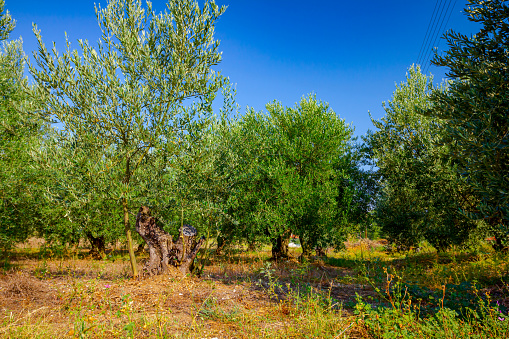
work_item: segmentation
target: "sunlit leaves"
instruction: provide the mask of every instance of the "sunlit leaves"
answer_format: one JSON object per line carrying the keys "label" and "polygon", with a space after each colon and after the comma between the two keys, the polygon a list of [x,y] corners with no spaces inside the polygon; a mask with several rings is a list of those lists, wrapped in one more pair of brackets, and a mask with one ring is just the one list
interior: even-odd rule
{"label": "sunlit leaves", "polygon": [[457,174],[454,163],[451,159],[451,148],[444,142],[445,132],[442,120],[420,115],[421,111],[431,108],[433,104],[428,97],[434,92],[443,93],[444,88],[434,88],[431,78],[421,73],[419,67],[412,66],[408,71],[406,82],[398,85],[390,101],[383,104],[386,114],[380,121],[372,120],[378,130],[368,135],[367,139],[372,151],[373,157],[379,169],[378,173],[382,190],[376,209],[377,221],[388,236],[399,245],[416,246],[420,240],[425,239],[438,248],[443,249],[450,244],[462,243],[468,236],[470,231],[475,225],[459,214],[460,208],[468,208],[472,200],[471,194]]}
{"label": "sunlit leaves", "polygon": [[289,232],[299,235],[308,252],[316,246],[336,245],[345,231],[340,212],[345,208],[339,187],[344,179],[342,169],[337,167],[342,157],[346,156],[349,150],[352,130],[326,103],[319,101],[312,95],[303,99],[292,108],[284,107],[276,101],[267,105],[267,113],[248,111],[232,129],[232,150],[239,162],[237,174],[240,179],[229,201],[230,212],[240,221],[240,226],[232,230],[225,230],[225,234],[240,233],[250,242],[260,238],[274,239]]}
{"label": "sunlit leaves", "polygon": [[[167,165],[157,161],[155,155],[170,158],[178,155],[182,145],[166,148],[166,143],[177,140],[184,140],[192,125],[210,114],[212,102],[216,93],[226,80],[221,76],[212,71],[211,67],[221,62],[221,54],[218,50],[219,43],[213,37],[213,26],[225,9],[217,7],[213,1],[206,1],[201,10],[195,1],[169,0],[167,11],[158,14],[153,11],[150,3],[136,0],[110,0],[105,8],[96,7],[96,15],[102,34],[97,46],[93,47],[88,41],[78,40],[79,49],[73,49],[68,38],[66,50],[59,54],[54,46],[51,52],[45,47],[40,30],[34,25],[34,32],[39,44],[39,51],[34,55],[37,65],[30,65],[30,71],[39,86],[39,95],[44,101],[43,115],[56,117],[62,125],[64,132],[60,133],[58,147],[67,147],[71,142],[81,146],[88,145],[82,153],[75,153],[87,163],[108,165],[107,172],[101,167],[90,167],[90,178],[96,178],[98,187],[94,192],[109,191],[110,196],[123,201],[125,226],[129,231],[128,214],[128,201],[138,204],[149,199],[141,188],[146,186],[145,180],[165,180],[160,171],[156,171],[153,177],[142,172],[150,168],[151,161],[165,169]],[[71,196],[81,197],[88,189],[78,183],[81,174],[76,176],[76,185],[68,185]],[[164,155],[165,150],[172,152]]]}
{"label": "sunlit leaves", "polygon": [[[45,203],[41,200],[39,187],[41,180],[29,154],[32,147],[37,147],[41,142],[42,131],[45,125],[34,113],[37,107],[35,102],[30,98],[29,93],[33,90],[27,84],[27,80],[24,75],[25,57],[22,47],[22,41],[3,42],[0,53],[0,197],[0,248],[10,247],[30,236],[41,222],[41,211]],[[0,39],[6,39],[13,27],[13,21],[6,12],[0,19]],[[3,12],[3,1],[0,1],[0,13]]]}

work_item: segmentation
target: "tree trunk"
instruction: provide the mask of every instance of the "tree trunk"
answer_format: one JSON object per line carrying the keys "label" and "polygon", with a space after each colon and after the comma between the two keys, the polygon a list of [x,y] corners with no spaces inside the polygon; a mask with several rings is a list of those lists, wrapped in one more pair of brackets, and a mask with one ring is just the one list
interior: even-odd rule
{"label": "tree trunk", "polygon": [[131,266],[134,278],[138,278],[138,273],[136,260],[134,251],[133,247],[133,243],[132,239],[130,226],[129,221],[129,216],[128,212],[127,199],[123,197],[122,201],[123,201],[124,223],[124,228],[128,243],[128,248]]}
{"label": "tree trunk", "polygon": [[313,248],[310,246],[310,242],[302,236],[300,236],[301,247],[303,252],[302,253],[299,257],[299,260],[302,261],[307,260],[311,257]]}
{"label": "tree trunk", "polygon": [[216,255],[222,255],[223,253],[223,251],[226,245],[226,240],[224,236],[220,235],[217,238],[217,245],[216,252],[215,250]]}
{"label": "tree trunk", "polygon": [[327,250],[321,247],[317,247],[315,248],[316,256],[319,257],[325,257],[327,256],[326,251]]}
{"label": "tree trunk", "polygon": [[106,257],[105,250],[105,241],[104,236],[94,237],[92,233],[87,231],[86,235],[90,242],[91,246],[89,253],[92,257],[93,258],[98,260],[107,258]]}
{"label": "tree trunk", "polygon": [[289,257],[289,245],[288,247],[290,240],[290,232],[287,232],[282,235],[281,235],[274,239],[272,239],[272,259],[277,261],[283,259],[288,259]]}
{"label": "tree trunk", "polygon": [[170,266],[176,267],[184,274],[191,273],[193,269],[194,260],[205,239],[203,237],[196,241],[197,230],[193,227],[188,225],[183,225],[180,230],[180,235],[177,241],[173,241],[172,236],[156,225],[156,219],[152,217],[149,208],[145,206],[141,206],[136,221],[136,230],[149,246],[149,259],[146,263],[143,269],[143,275],[151,276],[167,272]]}

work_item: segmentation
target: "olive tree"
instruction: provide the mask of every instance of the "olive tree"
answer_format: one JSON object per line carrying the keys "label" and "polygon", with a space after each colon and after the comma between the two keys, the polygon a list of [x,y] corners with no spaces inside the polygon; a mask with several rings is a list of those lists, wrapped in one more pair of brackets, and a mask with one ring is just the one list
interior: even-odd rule
{"label": "olive tree", "polygon": [[43,205],[40,198],[38,187],[41,182],[38,171],[32,167],[33,163],[29,154],[30,148],[40,144],[40,137],[45,127],[45,123],[33,113],[36,107],[29,97],[32,88],[28,86],[28,82],[24,74],[25,66],[25,55],[23,51],[21,40],[5,41],[15,26],[15,22],[10,16],[8,11],[4,12],[4,1],[0,1],[0,40],[3,44],[0,48],[0,189],[0,248],[7,248],[18,242],[24,241],[41,223]]}
{"label": "olive tree", "polygon": [[71,43],[67,39],[67,49],[59,54],[55,46],[50,52],[46,47],[39,30],[34,25],[34,32],[38,40],[39,50],[34,55],[37,65],[30,65],[30,71],[39,86],[39,95],[44,97],[44,113],[57,119],[63,125],[62,140],[86,138],[104,151],[91,161],[97,161],[111,155],[110,164],[102,174],[108,178],[109,194],[121,202],[124,226],[134,276],[138,276],[134,253],[129,219],[130,201],[138,199],[141,193],[137,190],[139,173],[160,149],[164,149],[171,153],[178,153],[179,138],[186,134],[188,126],[202,115],[210,112],[212,99],[224,80],[210,68],[220,62],[219,42],[214,39],[214,24],[226,8],[220,8],[212,1],[206,1],[202,8],[194,1],[169,0],[165,11],[156,15],[148,1],[145,5],[140,0],[111,0],[105,8],[96,7],[96,15],[102,34],[96,47],[91,46],[88,41],[79,40],[79,51],[71,48]]}
{"label": "olive tree", "polygon": [[344,234],[344,217],[351,199],[349,187],[344,185],[346,171],[338,165],[339,159],[348,152],[350,139],[353,131],[327,104],[317,100],[313,95],[303,99],[292,108],[287,108],[276,102],[266,105],[267,113],[250,110],[242,117],[234,131],[238,135],[231,139],[237,141],[231,148],[238,154],[240,179],[236,180],[236,185],[229,199],[229,212],[240,225],[229,225],[235,230],[228,233],[234,234],[244,230],[244,235],[254,241],[264,237],[273,243],[273,258],[283,258],[288,255],[287,246],[291,233],[299,235],[303,246],[303,257],[309,256],[312,249],[338,244]]}
{"label": "olive tree", "polygon": [[16,22],[13,19],[10,15],[9,11],[7,9],[4,14],[5,1],[4,0],[0,0],[0,15],[1,13],[0,20],[0,41],[3,41],[7,39],[15,27]]}
{"label": "olive tree", "polygon": [[406,81],[397,86],[391,100],[383,104],[386,114],[381,120],[371,119],[377,130],[368,135],[367,140],[377,167],[381,190],[376,209],[376,218],[382,229],[397,245],[416,246],[420,240],[426,239],[435,247],[442,249],[451,244],[459,244],[466,240],[475,224],[460,214],[460,208],[469,209],[475,200],[468,187],[457,173],[455,161],[451,159],[451,148],[444,140],[446,133],[442,120],[421,115],[421,111],[429,108],[433,105],[429,98],[432,92],[444,93],[445,89],[433,87],[433,78],[422,74],[419,67],[411,66],[408,71]]}
{"label": "olive tree", "polygon": [[41,228],[41,234],[51,241],[56,241],[62,244],[76,244],[82,239],[88,239],[91,245],[91,253],[94,258],[104,258],[107,243],[113,242],[119,239],[122,234],[120,208],[116,195],[111,193],[114,185],[110,179],[115,170],[119,176],[121,168],[115,166],[116,153],[114,149],[105,149],[96,143],[97,136],[93,134],[82,135],[78,138],[72,138],[61,131],[51,130],[46,136],[40,148],[31,152],[32,157],[36,162],[42,178],[47,182],[46,186],[40,188],[45,200],[52,208],[47,210],[48,223]]}
{"label": "olive tree", "polygon": [[444,125],[449,134],[448,142],[453,150],[452,155],[457,163],[458,171],[478,197],[475,211],[464,210],[464,214],[475,220],[484,220],[490,227],[496,238],[495,248],[499,250],[509,243],[509,177],[507,177],[509,160],[509,117],[508,112],[509,102],[508,69],[509,59],[509,6],[506,1],[499,0],[487,1],[474,0],[469,2],[465,12],[469,20],[480,24],[482,29],[471,37],[452,31],[447,32],[444,37],[450,49],[442,55],[436,55],[432,61],[435,65],[448,67],[449,87],[448,91],[435,93],[430,97],[434,104],[425,114],[446,120]]}

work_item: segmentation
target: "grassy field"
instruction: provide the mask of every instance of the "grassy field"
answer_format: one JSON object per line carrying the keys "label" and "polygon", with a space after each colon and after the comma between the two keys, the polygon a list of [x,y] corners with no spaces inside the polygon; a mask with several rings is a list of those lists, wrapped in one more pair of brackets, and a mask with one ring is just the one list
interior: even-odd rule
{"label": "grassy field", "polygon": [[[71,251],[50,249],[33,240],[4,255],[0,277],[0,338],[505,338],[509,337],[509,320],[506,315],[509,304],[509,255],[492,253],[487,246],[474,252],[452,251],[439,254],[425,247],[418,253],[389,253],[377,242],[367,240],[349,241],[345,251],[328,253],[328,257],[301,263],[294,259],[277,263],[269,260],[269,249],[254,253],[236,247],[219,257],[212,253],[198,262],[204,268],[200,276],[182,276],[175,272],[142,280],[131,280],[127,253],[112,249],[106,260],[99,261],[88,258],[84,248]],[[292,248],[292,256],[298,257],[300,249]]]}

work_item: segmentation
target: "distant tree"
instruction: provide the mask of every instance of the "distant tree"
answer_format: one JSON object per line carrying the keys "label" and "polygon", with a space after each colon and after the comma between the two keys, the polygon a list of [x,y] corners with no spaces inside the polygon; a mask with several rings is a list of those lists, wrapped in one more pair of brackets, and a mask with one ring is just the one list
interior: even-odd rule
{"label": "distant tree", "polygon": [[36,161],[42,176],[48,184],[42,192],[47,203],[53,207],[47,211],[47,218],[52,221],[41,227],[40,232],[48,241],[57,241],[62,244],[69,243],[77,243],[82,239],[88,239],[91,245],[91,255],[97,259],[104,258],[107,243],[118,240],[122,234],[121,208],[118,203],[118,199],[111,191],[113,185],[110,181],[111,171],[121,171],[115,164],[115,152],[112,147],[109,151],[97,146],[96,140],[97,136],[92,134],[83,135],[79,138],[73,138],[67,135],[61,140],[62,132],[53,131],[53,133],[48,133],[41,148],[32,152],[32,157]]}
{"label": "distant tree", "polygon": [[451,148],[442,141],[446,134],[441,120],[420,115],[420,110],[429,109],[432,105],[428,96],[433,92],[444,92],[444,88],[433,88],[432,78],[422,74],[419,67],[411,66],[408,71],[406,81],[397,86],[392,98],[387,104],[383,103],[386,114],[380,121],[372,119],[373,123],[378,130],[369,134],[367,140],[377,167],[381,187],[380,196],[376,208],[376,218],[377,222],[390,239],[399,245],[415,246],[424,238],[441,251],[451,244],[459,244],[466,240],[475,223],[471,222],[460,213],[460,209],[469,208],[474,201],[468,187],[457,173],[455,162],[451,160]]}
{"label": "distant tree", "polygon": [[293,108],[286,108],[276,102],[266,105],[268,114],[248,111],[241,119],[233,130],[236,135],[231,138],[236,142],[231,147],[237,155],[239,163],[237,173],[241,176],[229,201],[229,212],[239,222],[239,226],[230,225],[234,230],[223,229],[227,236],[241,232],[249,242],[264,238],[272,240],[273,256],[279,258],[287,256],[287,247],[291,233],[299,235],[303,248],[303,257],[309,256],[315,247],[324,248],[339,243],[344,235],[345,220],[343,211],[347,211],[351,200],[349,187],[343,185],[345,177],[345,169],[338,167],[339,159],[348,152],[352,129],[330,109],[328,105],[319,101],[313,95],[303,99]]}
{"label": "distant tree", "polygon": [[352,139],[352,146],[348,153],[340,157],[337,167],[338,170],[343,169],[343,177],[346,178],[341,185],[348,188],[351,195],[351,201],[345,214],[351,227],[349,231],[352,234],[356,233],[368,237],[375,238],[380,235],[379,228],[374,221],[373,212],[379,193],[380,188],[377,179],[375,164],[369,146],[364,142],[358,142]]}
{"label": "distant tree", "polygon": [[446,66],[450,70],[447,74],[451,79],[447,92],[436,92],[430,97],[434,105],[425,113],[445,120],[444,125],[449,134],[448,141],[459,172],[478,197],[479,202],[475,211],[464,211],[470,218],[483,220],[489,225],[496,238],[496,249],[501,249],[509,243],[509,156],[509,117],[508,113],[509,101],[509,6],[507,1],[500,0],[486,1],[475,0],[467,2],[469,6],[464,10],[469,20],[483,25],[480,31],[471,37],[452,31],[448,32],[444,35],[450,49],[442,55],[436,55],[431,63],[440,66]]}
{"label": "distant tree", "polygon": [[[0,53],[0,195],[0,248],[6,248],[23,241],[34,232],[37,227],[42,221],[42,203],[39,197],[37,188],[40,183],[39,175],[32,167],[33,163],[29,154],[31,148],[40,144],[40,138],[45,125],[34,113],[35,105],[29,98],[30,88],[24,75],[25,57],[22,47],[22,40],[3,42]],[[6,40],[16,24],[7,11],[4,14],[4,1],[0,1],[0,40]]]}
{"label": "distant tree", "polygon": [[[59,54],[54,47],[52,52],[48,51],[36,26],[34,30],[39,44],[39,52],[35,56],[38,67],[31,66],[30,70],[40,89],[38,95],[44,97],[44,112],[49,116],[55,116],[64,127],[60,137],[61,141],[68,144],[71,139],[81,144],[84,138],[98,150],[104,151],[89,159],[91,163],[100,163],[103,157],[109,157],[113,153],[114,157],[108,160],[112,166],[103,175],[108,177],[110,195],[122,203],[124,228],[127,239],[133,275],[138,276],[132,241],[129,211],[133,208],[132,203],[148,199],[141,196],[139,178],[147,178],[140,174],[154,158],[153,154],[160,155],[162,150],[168,151],[167,159],[179,152],[179,141],[186,135],[189,125],[202,115],[211,113],[211,104],[216,92],[223,85],[223,78],[212,71],[211,67],[221,62],[221,54],[218,50],[219,42],[213,39],[215,22],[226,8],[220,8],[212,1],[206,1],[201,10],[196,1],[168,0],[168,11],[157,15],[148,1],[145,8],[139,0],[110,0],[106,8],[96,7],[96,14],[103,35],[95,49],[87,41],[79,40],[81,52],[72,49],[68,40],[66,52]],[[86,193],[77,191],[76,195]]]}

